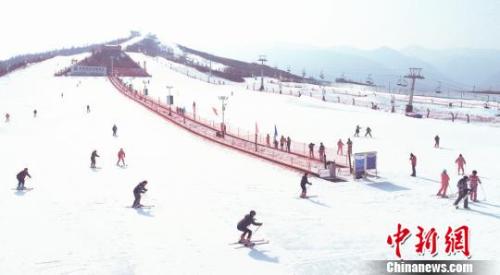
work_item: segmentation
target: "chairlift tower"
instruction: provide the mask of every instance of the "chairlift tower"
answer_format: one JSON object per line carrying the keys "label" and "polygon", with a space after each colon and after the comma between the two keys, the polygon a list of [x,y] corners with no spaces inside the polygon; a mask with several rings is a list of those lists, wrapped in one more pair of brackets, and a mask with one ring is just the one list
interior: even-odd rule
{"label": "chairlift tower", "polygon": [[412,83],[410,93],[409,101],[407,105],[406,106],[406,112],[412,112],[413,110],[413,105],[412,107],[413,100],[413,96],[414,92],[415,84],[416,79],[424,79],[424,78],[421,74],[421,72],[422,68],[409,68],[409,74],[404,76],[404,78],[407,78],[412,80]]}
{"label": "chairlift tower", "polygon": [[260,61],[262,66],[261,67],[261,85],[259,89],[260,91],[264,91],[264,79],[263,81],[264,73],[264,62],[268,61],[267,60],[265,55],[260,55],[258,61]]}
{"label": "chairlift tower", "polygon": [[218,98],[221,102],[222,118],[222,122],[223,126],[225,124],[225,120],[224,117],[225,111],[227,104],[228,97],[226,96],[219,96]]}

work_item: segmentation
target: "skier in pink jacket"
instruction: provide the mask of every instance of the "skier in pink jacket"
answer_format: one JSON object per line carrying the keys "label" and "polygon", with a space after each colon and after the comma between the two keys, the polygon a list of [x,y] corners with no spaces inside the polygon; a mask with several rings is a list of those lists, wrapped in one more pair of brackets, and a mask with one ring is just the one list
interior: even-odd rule
{"label": "skier in pink jacket", "polygon": [[477,171],[473,169],[472,173],[473,174],[469,176],[469,182],[471,191],[470,192],[470,199],[475,202],[477,202],[477,190],[478,184],[481,184],[481,180],[480,179],[477,175]]}
{"label": "skier in pink jacket", "polygon": [[338,151],[337,149],[337,154],[339,155],[343,155],[343,148],[344,144],[340,138],[337,143]]}

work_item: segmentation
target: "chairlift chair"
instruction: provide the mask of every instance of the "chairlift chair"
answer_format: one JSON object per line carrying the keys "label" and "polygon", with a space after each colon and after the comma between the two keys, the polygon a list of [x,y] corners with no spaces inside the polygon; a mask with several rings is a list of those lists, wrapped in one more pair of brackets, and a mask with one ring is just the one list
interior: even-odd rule
{"label": "chairlift chair", "polygon": [[438,81],[438,85],[436,89],[435,88],[435,93],[440,94],[441,92],[441,83],[442,82]]}

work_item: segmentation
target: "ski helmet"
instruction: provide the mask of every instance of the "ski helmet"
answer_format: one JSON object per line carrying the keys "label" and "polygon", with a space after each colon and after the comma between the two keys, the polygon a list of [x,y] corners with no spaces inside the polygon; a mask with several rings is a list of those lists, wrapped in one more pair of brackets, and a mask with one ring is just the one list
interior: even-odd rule
{"label": "ski helmet", "polygon": [[256,214],[257,213],[253,210],[251,210],[250,213],[251,216],[255,216]]}

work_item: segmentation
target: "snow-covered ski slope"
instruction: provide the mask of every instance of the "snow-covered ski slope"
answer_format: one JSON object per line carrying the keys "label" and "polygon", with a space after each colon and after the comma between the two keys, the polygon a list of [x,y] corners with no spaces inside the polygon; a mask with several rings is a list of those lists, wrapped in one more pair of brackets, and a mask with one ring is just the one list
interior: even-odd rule
{"label": "snow-covered ski slope", "polygon": [[[11,113],[11,122],[0,124],[0,229],[0,274],[363,274],[362,260],[395,259],[394,249],[386,244],[387,235],[396,233],[398,222],[415,232],[418,225],[428,229],[434,226],[441,236],[436,259],[465,259],[461,254],[449,256],[444,254],[444,233],[448,226],[457,227],[465,224],[470,227],[472,260],[496,259],[500,250],[495,244],[500,230],[500,203],[497,155],[500,129],[484,124],[453,123],[437,120],[417,120],[398,115],[356,107],[327,103],[305,97],[300,98],[251,92],[239,85],[214,85],[178,74],[159,61],[140,56],[148,61],[148,71],[153,75],[149,88],[151,95],[163,98],[167,93],[164,85],[172,85],[176,102],[189,108],[195,99],[200,116],[213,116],[212,108],[221,105],[216,96],[229,95],[226,120],[252,131],[257,120],[260,130],[270,132],[276,123],[279,133],[289,135],[295,140],[311,141],[331,146],[339,139],[351,136],[355,152],[376,150],[379,157],[379,179],[333,183],[312,179],[308,194],[318,196],[307,200],[298,199],[300,174],[209,142],[168,123],[122,95],[104,78],[53,77],[54,72],[69,63],[72,57],[58,57],[13,73],[0,79],[0,114]],[[460,152],[467,160],[466,171],[478,170],[486,193],[479,189],[480,203],[472,203],[470,211],[454,210],[452,200],[435,198],[441,169],[448,169],[451,179],[451,190],[455,193],[457,179],[454,161]],[[251,209],[257,211],[257,220],[264,223],[255,235],[256,239],[265,238],[272,242],[252,249],[235,249],[227,244],[237,240],[236,223]],[[149,181],[142,203],[156,206],[147,210],[131,210],[133,187],[144,179]],[[27,166],[33,178],[27,180],[26,186],[35,188],[28,192],[17,192],[15,174]],[[401,247],[404,259],[431,259],[430,255],[418,256],[414,250],[415,234]],[[355,124],[373,128],[374,138],[353,138]],[[417,154],[417,178],[410,178],[409,152]],[[128,168],[116,167],[116,153],[124,147]],[[89,169],[90,152],[98,149],[97,171]],[[433,149],[433,136],[440,134],[442,149]],[[112,137],[111,126],[118,125],[118,138]],[[84,109],[88,103],[91,109],[90,115]],[[38,111],[37,119],[32,117],[35,107]]]}

